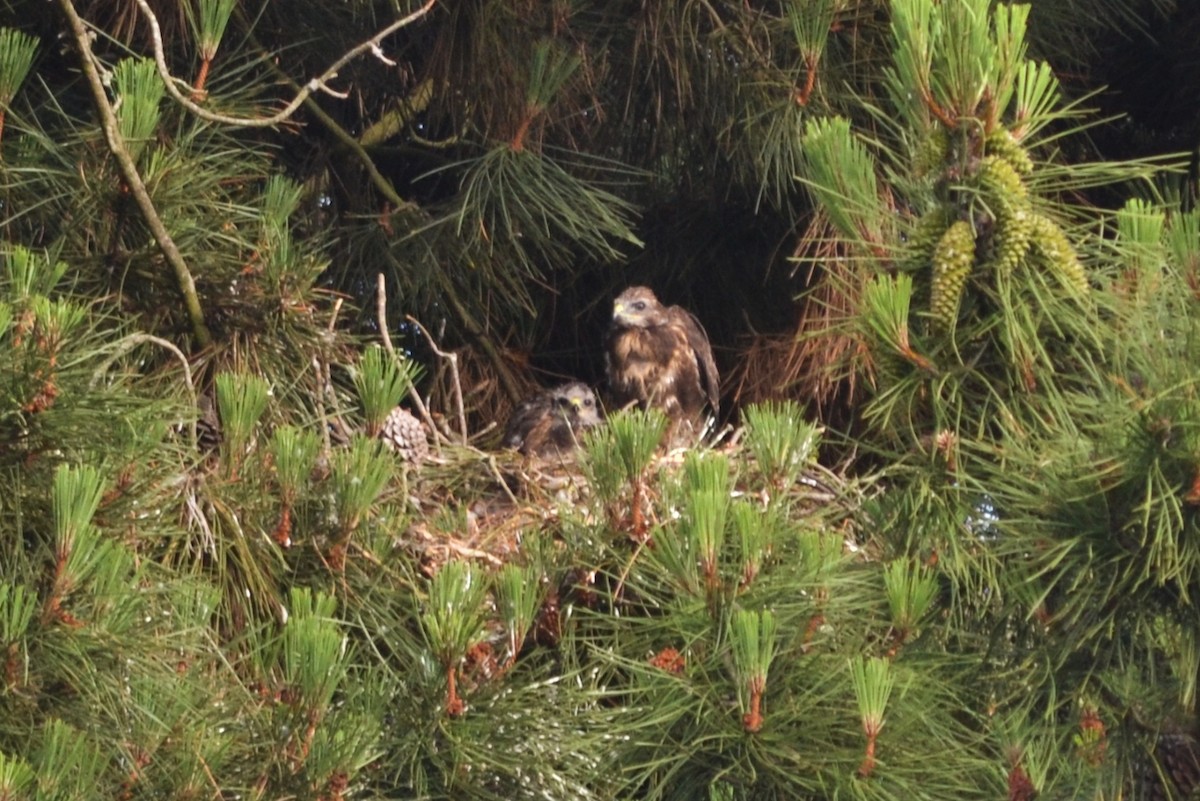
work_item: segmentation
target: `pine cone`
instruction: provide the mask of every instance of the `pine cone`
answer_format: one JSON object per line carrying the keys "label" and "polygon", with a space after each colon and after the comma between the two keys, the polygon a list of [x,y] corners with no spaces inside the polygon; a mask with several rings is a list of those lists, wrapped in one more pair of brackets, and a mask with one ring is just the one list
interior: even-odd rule
{"label": "pine cone", "polygon": [[957,221],[944,232],[934,252],[930,310],[935,322],[944,329],[952,329],[957,319],[960,302],[973,264],[975,253],[975,234],[969,222]]}
{"label": "pine cone", "polygon": [[1185,799],[1195,798],[1200,787],[1200,745],[1195,738],[1185,733],[1163,733],[1159,738],[1156,748],[1156,758],[1174,785],[1176,798]]}
{"label": "pine cone", "polygon": [[1158,735],[1152,754],[1145,754],[1135,761],[1132,798],[1142,801],[1185,801],[1200,797],[1200,744],[1195,737],[1185,732],[1164,732]]}
{"label": "pine cone", "polygon": [[378,436],[388,448],[399,454],[406,461],[415,465],[420,463],[429,455],[429,446],[424,426],[416,417],[402,407],[397,406],[389,414],[383,423]]}
{"label": "pine cone", "polygon": [[994,155],[1005,161],[1020,175],[1029,175],[1033,170],[1034,166],[1031,158],[1027,150],[1019,144],[1008,130],[999,127],[987,136],[985,147],[989,156]]}
{"label": "pine cone", "polygon": [[1031,244],[1035,253],[1041,257],[1047,269],[1055,274],[1064,287],[1079,294],[1087,293],[1089,287],[1087,275],[1071,243],[1058,224],[1041,214],[1034,213],[1031,218]]}

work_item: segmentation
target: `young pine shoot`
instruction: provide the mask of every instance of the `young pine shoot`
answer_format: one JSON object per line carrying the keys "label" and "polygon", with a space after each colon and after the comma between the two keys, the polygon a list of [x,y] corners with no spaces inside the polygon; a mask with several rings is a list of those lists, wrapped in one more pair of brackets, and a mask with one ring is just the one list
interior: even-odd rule
{"label": "young pine shoot", "polygon": [[770,666],[776,652],[776,619],[772,611],[737,610],[732,617],[731,636],[733,663],[740,706],[743,712],[743,728],[750,733],[760,732],[765,719],[763,712],[763,698]]}
{"label": "young pine shoot", "polygon": [[895,681],[890,662],[884,659],[859,655],[848,661],[862,726],[866,739],[865,754],[858,771],[863,778],[870,777],[876,768],[876,743],[885,721],[885,711]]}
{"label": "young pine shoot", "polygon": [[338,528],[337,540],[331,553],[331,562],[337,570],[344,566],[344,560],[349,538],[369,512],[393,476],[394,463],[389,453],[379,441],[355,435],[349,448],[336,451],[331,461],[331,473],[335,510]]}
{"label": "young pine shoot", "polygon": [[725,540],[726,519],[730,503],[729,485],[730,481],[728,459],[721,454],[690,451],[685,458],[684,465],[685,482],[687,486],[688,505],[683,524],[685,534],[691,541],[689,550],[697,555],[706,591],[711,604],[721,586],[719,559]]}
{"label": "young pine shoot", "polygon": [[817,426],[804,420],[799,405],[793,401],[769,401],[746,408],[746,442],[766,483],[777,491],[781,491],[795,482],[799,472],[812,461],[819,444],[819,431]]}
{"label": "young pine shoot", "polygon": [[222,443],[222,459],[229,478],[236,478],[242,462],[252,443],[254,430],[266,410],[270,393],[268,383],[256,375],[233,373],[222,373],[216,376],[217,403],[224,437]]}
{"label": "young pine shoot", "polygon": [[100,548],[100,537],[91,522],[103,496],[103,484],[98,470],[90,466],[71,467],[62,464],[55,471],[53,493],[55,531],[53,572],[48,593],[43,604],[42,623],[60,622],[75,623],[74,617],[62,607],[65,596],[99,568],[104,549]]}
{"label": "young pine shoot", "polygon": [[32,788],[36,775],[28,763],[18,757],[9,757],[0,751],[0,798],[7,799],[20,799],[34,796],[28,791]]}
{"label": "young pine shoot", "polygon": [[283,547],[291,546],[292,512],[301,491],[307,484],[315,463],[320,441],[316,431],[298,429],[292,425],[279,426],[274,432],[270,446],[276,477],[280,491],[280,520],[272,536]]}
{"label": "young pine shoot", "polygon": [[495,589],[497,612],[506,629],[508,653],[505,658],[504,669],[508,669],[515,663],[527,635],[535,620],[545,595],[541,569],[534,565],[524,566],[508,563],[501,570],[497,576]]}
{"label": "young pine shoot", "polygon": [[741,563],[740,588],[745,589],[754,581],[761,571],[772,550],[774,529],[776,522],[773,515],[766,512],[754,503],[745,499],[738,499],[730,506],[734,529],[737,533]]}
{"label": "young pine shoot", "polygon": [[1166,235],[1166,243],[1176,265],[1186,275],[1193,275],[1200,271],[1200,208],[1195,208],[1187,212],[1175,213],[1170,219]]}
{"label": "young pine shoot", "polygon": [[631,488],[629,523],[630,536],[638,542],[645,541],[648,535],[642,506],[645,488],[644,476],[665,433],[667,421],[665,415],[657,409],[635,409],[617,413],[608,419],[608,425],[602,430],[610,438],[617,462],[624,480]]}
{"label": "young pine shoot", "polygon": [[[38,600],[35,593],[18,584],[0,584],[0,694],[23,682],[23,664],[25,660],[25,647],[24,639],[35,614]],[[0,798],[3,798],[2,785],[0,785]],[[4,779],[0,772],[0,783]]]}
{"label": "young pine shoot", "polygon": [[2,139],[5,118],[13,100],[32,66],[38,43],[36,38],[13,28],[0,28],[0,139]]}
{"label": "young pine shoot", "polygon": [[429,647],[445,671],[447,680],[446,712],[453,717],[461,716],[466,710],[466,703],[459,697],[457,688],[460,666],[467,652],[483,635],[485,620],[483,603],[486,595],[486,585],[467,563],[459,561],[448,561],[430,581],[427,601],[421,616],[421,623]]}
{"label": "young pine shoot", "polygon": [[928,612],[938,589],[936,577],[927,569],[911,560],[905,559],[895,559],[884,568],[885,588],[892,620],[894,638],[892,652],[897,651],[910,636]]}
{"label": "young pine shoot", "polygon": [[42,725],[40,743],[31,762],[37,778],[37,799],[76,799],[94,797],[98,787],[102,787],[101,776],[107,765],[107,760],[94,740],[83,732],[58,718],[52,718]]}
{"label": "young pine shoot", "polygon": [[302,712],[303,726],[293,730],[289,751],[298,765],[306,759],[319,726],[329,711],[334,694],[345,677],[350,658],[348,653],[346,636],[333,616],[336,610],[336,598],[318,592],[314,595],[308,588],[292,587],[290,594],[290,610],[282,635],[281,659],[287,697],[293,699],[293,706]]}
{"label": "young pine shoot", "polygon": [[193,100],[199,101],[205,97],[205,86],[212,62],[215,57],[232,13],[236,4],[236,0],[196,0],[197,10],[193,10],[191,2],[184,4],[200,56],[200,67],[192,89]]}
{"label": "young pine shoot", "polygon": [[372,345],[364,351],[357,370],[354,375],[354,382],[363,410],[366,432],[369,437],[377,437],[387,417],[412,388],[420,373],[419,365],[405,358],[398,362],[377,345]]}
{"label": "young pine shoot", "polygon": [[165,93],[165,89],[153,59],[123,58],[113,69],[113,82],[118,101],[115,107],[119,132],[135,162],[145,150],[157,130],[160,119],[160,106]]}
{"label": "young pine shoot", "polygon": [[49,295],[64,276],[68,268],[66,262],[51,262],[47,257],[37,254],[25,247],[17,245],[6,252],[4,256],[10,294],[20,308],[31,303],[35,298]]}

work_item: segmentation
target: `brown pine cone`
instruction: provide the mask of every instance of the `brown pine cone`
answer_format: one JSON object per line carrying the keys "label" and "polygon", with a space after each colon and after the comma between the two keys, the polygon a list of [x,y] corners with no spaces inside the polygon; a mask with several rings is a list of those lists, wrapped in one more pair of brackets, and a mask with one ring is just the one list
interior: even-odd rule
{"label": "brown pine cone", "polygon": [[1184,732],[1161,733],[1156,748],[1156,758],[1175,787],[1175,798],[1190,799],[1198,797],[1200,789],[1200,745],[1194,737]]}
{"label": "brown pine cone", "polygon": [[389,448],[400,455],[403,460],[415,465],[420,463],[429,455],[429,446],[425,429],[421,421],[404,408],[398,406],[391,411],[381,427],[379,437]]}
{"label": "brown pine cone", "polygon": [[1134,790],[1132,797],[1141,801],[1189,801],[1200,797],[1200,742],[1189,733],[1180,731],[1167,731],[1159,734],[1152,755],[1148,754],[1134,764]]}

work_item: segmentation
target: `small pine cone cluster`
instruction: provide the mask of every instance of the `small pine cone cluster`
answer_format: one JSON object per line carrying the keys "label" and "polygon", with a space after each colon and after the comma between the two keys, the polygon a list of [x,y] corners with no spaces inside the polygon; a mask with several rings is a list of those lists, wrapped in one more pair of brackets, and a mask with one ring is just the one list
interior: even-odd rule
{"label": "small pine cone cluster", "polygon": [[1007,129],[997,128],[987,136],[985,143],[985,153],[989,156],[995,156],[1010,165],[1021,176],[1032,174],[1033,169],[1033,162],[1027,150],[1018,143]]}
{"label": "small pine cone cluster", "polygon": [[1065,288],[1080,294],[1086,293],[1089,285],[1085,271],[1073,247],[1061,227],[1053,221],[1041,214],[1033,214],[1031,222],[1031,243],[1033,252],[1039,257],[1049,271],[1056,276]]}
{"label": "small pine cone cluster", "polygon": [[935,322],[947,330],[956,324],[961,297],[975,258],[975,233],[970,223],[960,220],[950,225],[942,235],[933,255],[933,268],[931,286],[930,311]]}
{"label": "small pine cone cluster", "polygon": [[[1003,274],[1009,274],[1019,266],[1029,253],[1032,230],[1033,211],[1030,203],[1028,190],[1021,176],[1021,170],[1006,157],[996,154],[986,156],[981,165],[979,179],[988,205],[995,215],[995,226],[991,238],[991,253],[996,269]],[[1000,130],[1006,140],[1024,153],[1011,139],[1006,131]],[[988,140],[1000,138],[994,133]]]}
{"label": "small pine cone cluster", "polygon": [[421,421],[404,408],[397,405],[389,414],[381,428],[378,436],[388,448],[400,455],[403,460],[415,465],[421,463],[429,455],[429,445],[425,429]]}

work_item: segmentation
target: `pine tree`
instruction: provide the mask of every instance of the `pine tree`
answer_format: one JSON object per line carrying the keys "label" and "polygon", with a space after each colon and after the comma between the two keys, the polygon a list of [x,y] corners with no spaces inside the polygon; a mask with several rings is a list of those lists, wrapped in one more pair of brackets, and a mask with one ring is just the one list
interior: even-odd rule
{"label": "pine tree", "polygon": [[[1160,164],[1071,164],[1059,144],[1077,142],[1078,115],[1046,65],[1027,56],[1026,7],[982,2],[594,3],[536,2],[274,4],[97,2],[8,3],[29,31],[0,33],[0,798],[742,798],[1185,797],[1195,792],[1196,578],[1193,324],[1200,222],[1155,179]],[[664,456],[655,415],[623,414],[588,435],[579,471],[540,485],[514,460],[475,449],[470,434],[530,381],[523,355],[556,330],[530,322],[559,296],[572,326],[618,278],[603,272],[612,263],[650,264],[723,311],[758,291],[747,251],[771,250],[816,209],[796,253],[822,255],[805,329],[823,356],[822,385],[861,402],[851,433],[813,425],[795,400],[749,406],[735,445]],[[388,420],[434,385],[435,411],[457,418],[453,436],[406,426],[436,458],[400,458]],[[1110,214],[1078,200],[1099,183],[1136,198]],[[427,361],[434,382],[420,385],[410,354]],[[437,334],[425,342],[406,312]]]}

